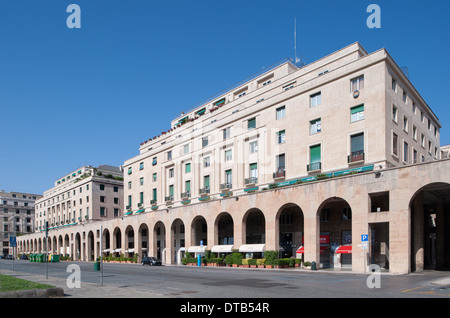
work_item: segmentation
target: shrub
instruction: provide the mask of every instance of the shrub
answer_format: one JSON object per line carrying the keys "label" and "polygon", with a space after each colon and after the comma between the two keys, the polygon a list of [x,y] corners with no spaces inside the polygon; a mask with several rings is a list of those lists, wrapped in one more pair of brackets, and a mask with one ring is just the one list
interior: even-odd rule
{"label": "shrub", "polygon": [[241,253],[237,252],[238,253],[234,252],[236,253],[232,253],[232,264],[242,265],[242,259],[243,257]]}
{"label": "shrub", "polygon": [[257,260],[255,259],[248,259],[248,265],[257,265]]}
{"label": "shrub", "polygon": [[249,259],[242,259],[242,265],[249,265]]}
{"label": "shrub", "polygon": [[256,265],[265,265],[266,259],[257,259],[256,261]]}
{"label": "shrub", "polygon": [[225,258],[225,263],[228,265],[232,265],[233,263],[233,259],[231,254],[228,254]]}
{"label": "shrub", "polygon": [[310,266],[311,266],[311,262],[307,261],[306,261],[302,264],[307,267]]}
{"label": "shrub", "polygon": [[278,256],[278,252],[276,251],[270,250],[272,251],[266,251],[264,252],[264,256],[266,261],[265,262],[266,265],[276,265],[275,262]]}

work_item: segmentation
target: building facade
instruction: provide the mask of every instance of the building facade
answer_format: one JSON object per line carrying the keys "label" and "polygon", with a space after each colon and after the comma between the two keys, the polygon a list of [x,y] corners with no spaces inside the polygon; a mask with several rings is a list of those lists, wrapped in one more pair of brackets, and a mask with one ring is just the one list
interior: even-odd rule
{"label": "building facade", "polygon": [[33,232],[33,227],[35,216],[35,209],[34,205],[36,200],[40,199],[42,195],[16,192],[6,192],[2,190],[0,192],[0,217],[1,239],[0,243],[1,255],[12,255],[13,251],[10,245],[9,236],[15,236],[22,235]]}
{"label": "building facade", "polygon": [[[156,256],[168,264],[178,264],[186,252],[199,253],[209,250],[219,254],[238,250],[248,257],[261,257],[266,250],[278,250],[281,257],[295,257],[317,262],[321,268],[334,267],[350,267],[353,271],[364,272],[364,264],[376,264],[394,273],[405,273],[426,268],[449,267],[449,209],[449,160],[441,158],[439,131],[441,127],[439,120],[384,48],[369,55],[359,43],[355,43],[301,68],[287,61],[279,64],[173,120],[168,129],[140,144],[140,154],[124,162],[123,214],[121,218],[90,223],[82,228],[78,225],[70,230],[59,229],[51,234],[54,242],[68,242],[78,247],[81,259],[88,260],[101,253],[118,253]],[[20,241],[23,251],[37,251],[43,234],[37,233]],[[362,249],[361,235],[368,235],[368,249]]]}

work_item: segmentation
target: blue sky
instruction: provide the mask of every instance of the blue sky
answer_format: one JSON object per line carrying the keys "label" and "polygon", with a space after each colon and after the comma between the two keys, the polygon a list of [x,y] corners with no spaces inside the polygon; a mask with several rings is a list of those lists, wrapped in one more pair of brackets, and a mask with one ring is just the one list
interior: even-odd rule
{"label": "blue sky", "polygon": [[[450,21],[450,2],[446,0],[423,1],[413,0],[379,1],[352,0],[328,1],[204,0],[200,1],[98,0],[0,0],[0,117],[1,121],[0,188],[9,191],[40,193],[52,187],[55,180],[85,164],[97,166],[102,164],[119,165],[138,154],[139,143],[171,127],[169,122],[183,111],[282,59],[294,55],[293,19],[297,18],[297,49],[299,54],[308,64],[358,40],[369,53],[385,47],[401,68],[407,66],[410,79],[441,121],[441,145],[450,144],[450,112],[446,95],[450,83],[448,62]],[[381,7],[381,29],[368,29],[366,7],[373,2]],[[66,24],[68,5],[74,3],[81,7],[81,29],[69,29]]]}

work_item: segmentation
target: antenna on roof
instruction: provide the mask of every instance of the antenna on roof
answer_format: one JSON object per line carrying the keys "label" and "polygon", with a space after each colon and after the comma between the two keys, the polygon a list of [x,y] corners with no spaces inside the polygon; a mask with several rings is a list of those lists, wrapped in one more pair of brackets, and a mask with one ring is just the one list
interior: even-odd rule
{"label": "antenna on roof", "polygon": [[296,24],[296,17],[294,20],[294,64],[300,67],[302,67],[304,65],[300,58],[297,57],[297,45]]}

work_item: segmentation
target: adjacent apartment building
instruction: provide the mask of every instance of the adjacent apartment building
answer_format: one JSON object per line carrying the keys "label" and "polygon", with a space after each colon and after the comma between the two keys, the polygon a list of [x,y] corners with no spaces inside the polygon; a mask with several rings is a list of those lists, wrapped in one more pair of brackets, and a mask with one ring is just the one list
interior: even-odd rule
{"label": "adjacent apartment building", "polygon": [[35,216],[35,201],[43,197],[41,195],[17,192],[6,192],[3,190],[0,191],[0,217],[1,239],[0,243],[1,255],[12,255],[13,253],[9,240],[10,236],[17,236],[33,232],[33,228]]}

